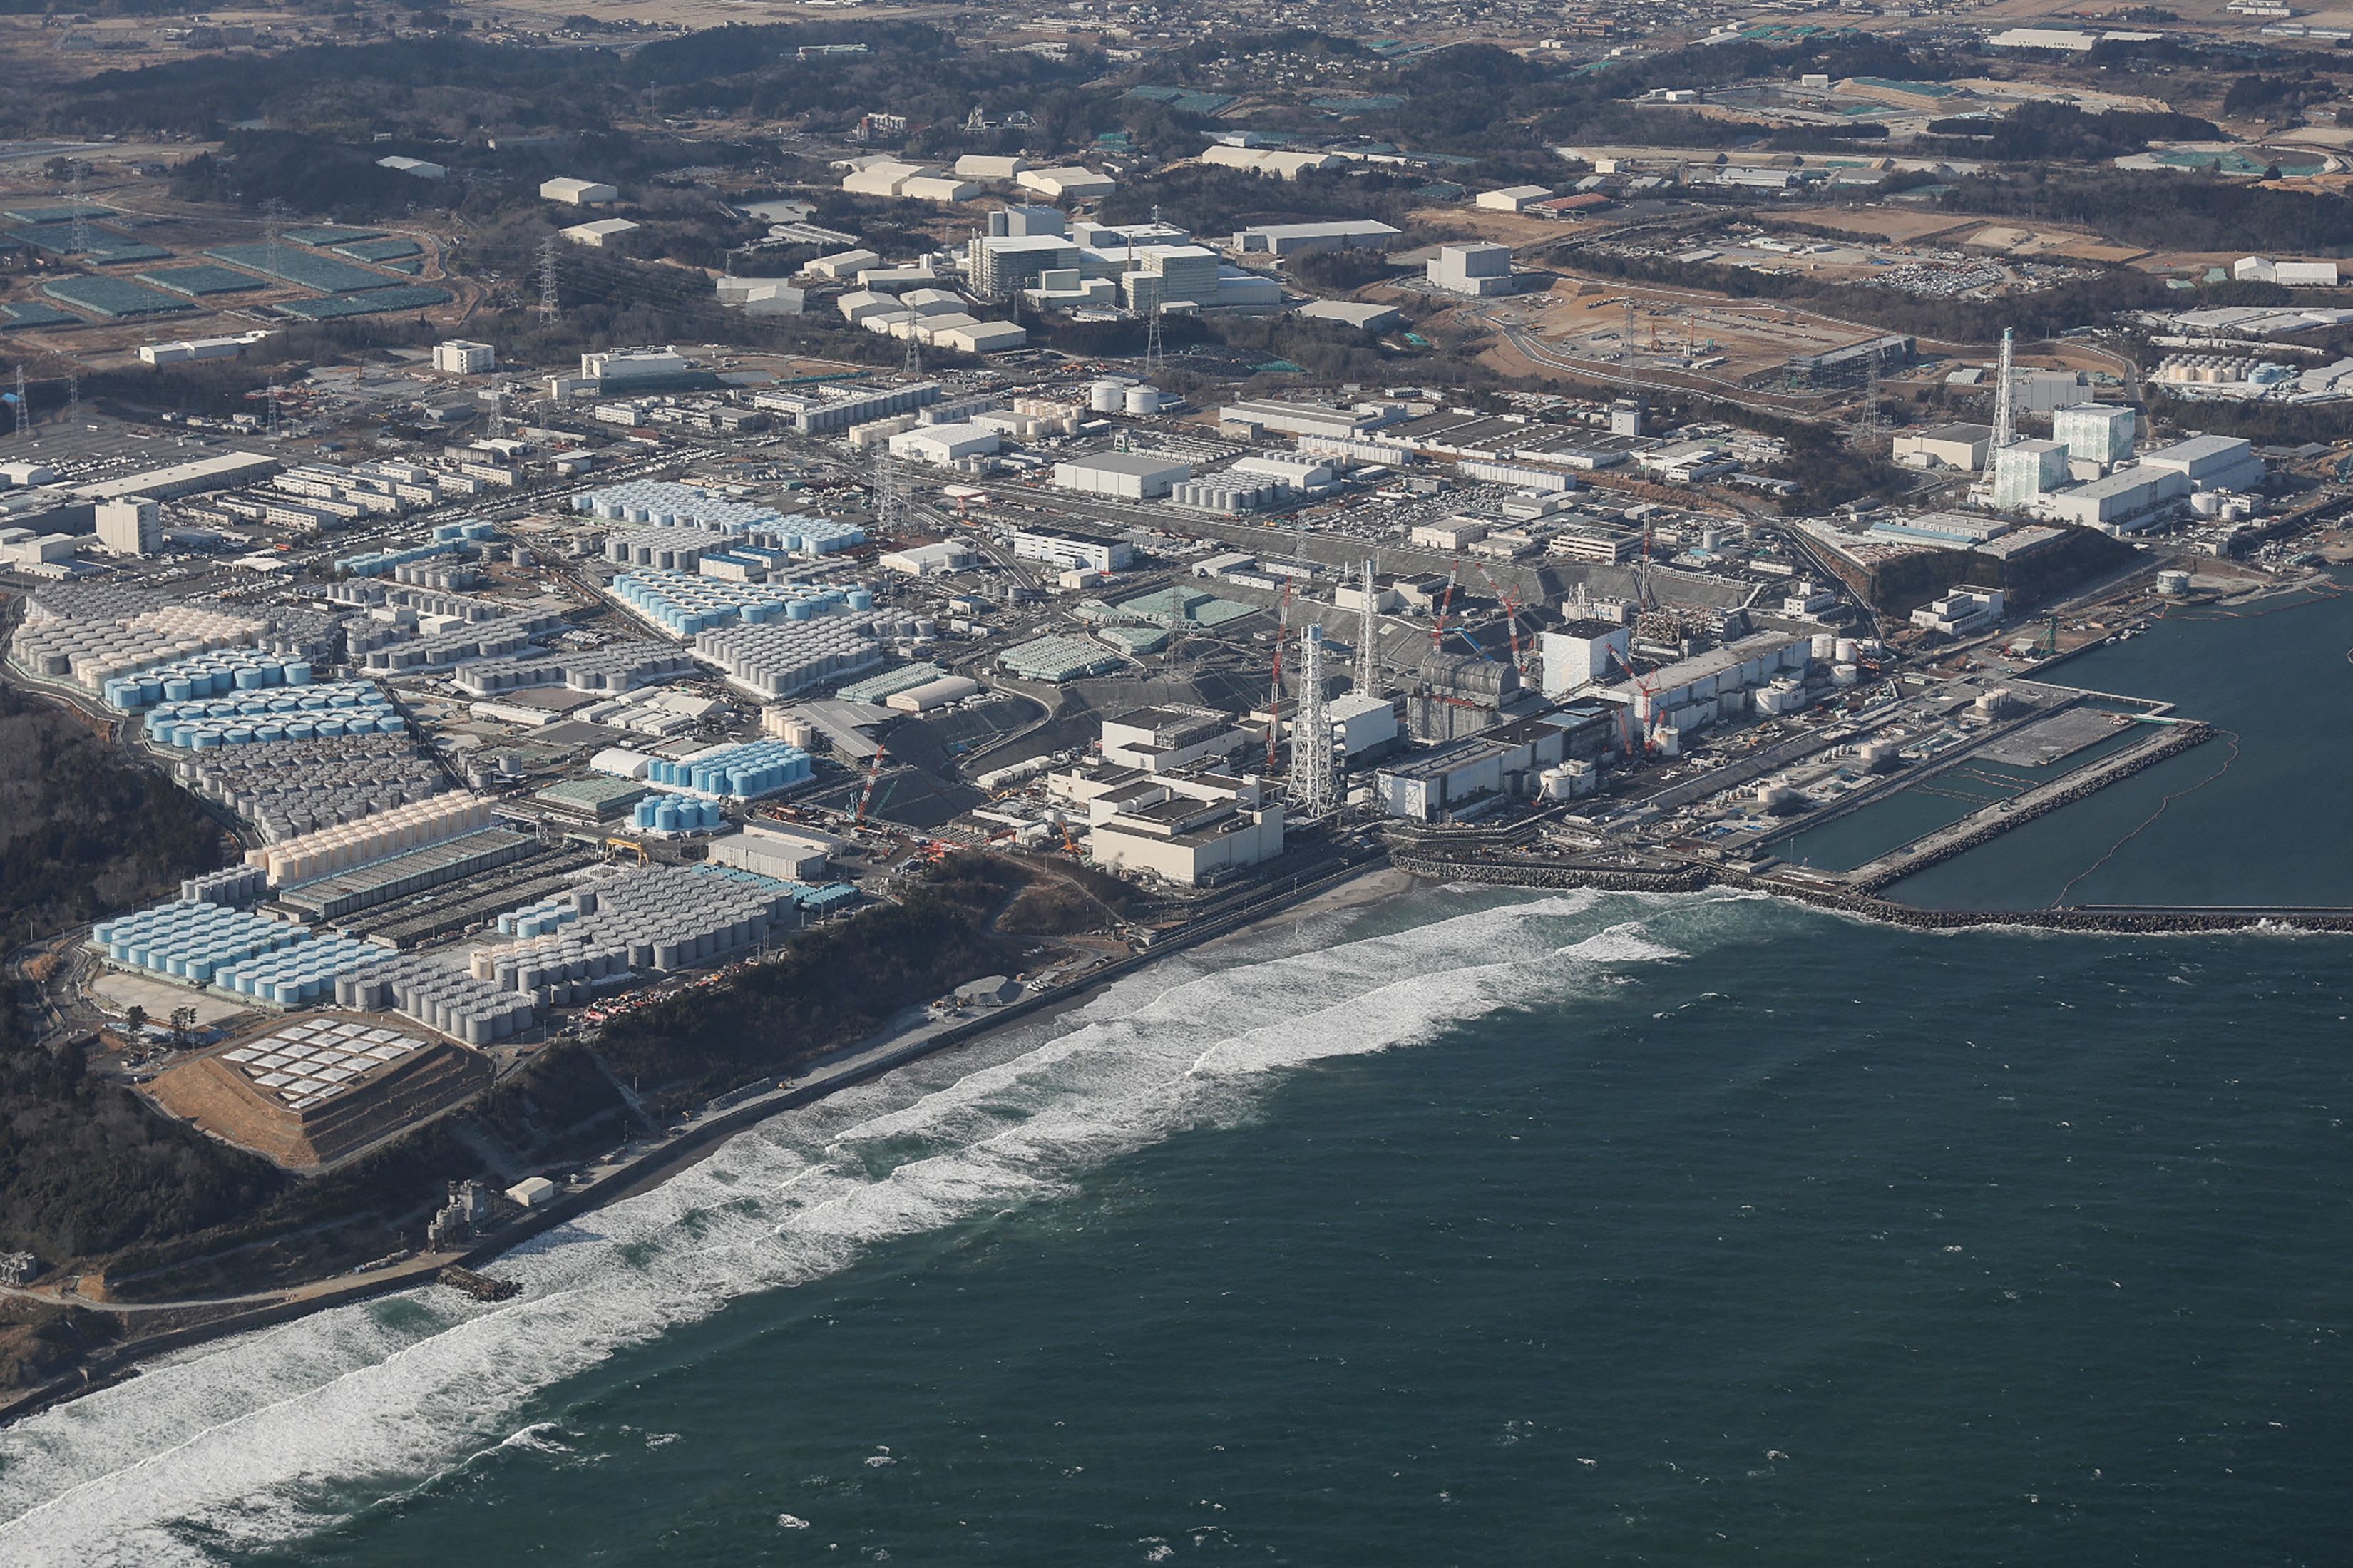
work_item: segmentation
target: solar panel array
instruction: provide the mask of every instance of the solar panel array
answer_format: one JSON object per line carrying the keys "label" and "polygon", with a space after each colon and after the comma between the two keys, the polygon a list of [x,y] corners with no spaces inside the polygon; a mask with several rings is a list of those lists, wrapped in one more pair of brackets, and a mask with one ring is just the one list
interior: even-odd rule
{"label": "solar panel array", "polygon": [[306,1110],[345,1093],[368,1074],[429,1047],[424,1039],[353,1020],[313,1020],[290,1024],[225,1052],[223,1058],[256,1086],[292,1110]]}

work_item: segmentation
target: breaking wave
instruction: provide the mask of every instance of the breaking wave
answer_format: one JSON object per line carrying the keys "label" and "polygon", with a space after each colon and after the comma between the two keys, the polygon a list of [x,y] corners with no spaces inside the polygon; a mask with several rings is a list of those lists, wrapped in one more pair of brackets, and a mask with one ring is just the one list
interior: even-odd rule
{"label": "breaking wave", "polygon": [[[661,1185],[520,1246],[498,1268],[525,1287],[518,1299],[487,1307],[431,1289],[311,1317],[159,1361],[136,1379],[28,1419],[0,1436],[0,1558],[13,1565],[193,1563],[300,1537],[499,1452],[564,1456],[556,1426],[517,1420],[547,1387],[748,1293],[790,1287],[841,1270],[878,1244],[1056,1196],[1102,1163],[1195,1127],[1229,1125],[1250,1113],[1272,1073],[1425,1041],[1454,1022],[1611,984],[1613,968],[1683,957],[1650,925],[1669,922],[1685,942],[1723,929],[1721,900],[1482,890],[1304,919],[1208,952],[1174,957],[1124,979],[1082,1010],[899,1071],[758,1125]],[[1402,906],[1430,918],[1390,931]]]}

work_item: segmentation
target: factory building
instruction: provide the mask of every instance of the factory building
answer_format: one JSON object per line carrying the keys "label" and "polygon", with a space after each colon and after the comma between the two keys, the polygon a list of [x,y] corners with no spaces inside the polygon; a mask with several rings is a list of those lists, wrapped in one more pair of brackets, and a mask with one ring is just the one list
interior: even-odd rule
{"label": "factory building", "polygon": [[144,557],[157,554],[164,546],[160,503],[147,499],[123,499],[98,503],[94,509],[95,531],[100,546],[111,554]]}
{"label": "factory building", "polygon": [[436,344],[433,363],[436,372],[452,374],[486,374],[494,369],[496,361],[494,348],[491,344],[463,340],[447,340]]}
{"label": "factory building", "polygon": [[1081,267],[1080,248],[1065,236],[1054,232],[1025,232],[976,236],[967,247],[967,269],[974,292],[982,299],[1003,300],[1018,291],[1043,288],[1046,273],[1073,270]]}
{"label": "factory building", "polygon": [[1603,683],[1630,667],[1631,629],[1624,626],[1598,621],[1571,621],[1559,630],[1540,633],[1539,648],[1542,664],[1542,692],[1548,698],[1561,698],[1595,683]]}
{"label": "factory building", "polygon": [[1515,284],[1512,269],[1512,251],[1505,246],[1488,242],[1441,245],[1439,255],[1427,262],[1426,274],[1430,286],[1451,293],[1478,297],[1512,293]]}
{"label": "factory building", "polygon": [[740,869],[789,882],[818,882],[825,874],[828,860],[846,842],[816,830],[785,825],[756,816],[747,819],[744,829],[711,840],[706,856],[710,864]]}
{"label": "factory building", "polygon": [[1119,281],[1129,310],[1144,314],[1169,305],[1214,306],[1219,302],[1219,264],[1215,253],[1205,247],[1188,245],[1131,247],[1129,258],[1140,265],[1121,274]]}
{"label": "factory building", "polygon": [[557,177],[543,182],[539,187],[539,194],[543,199],[579,206],[595,206],[610,205],[618,199],[618,190],[610,184],[570,177]]}
{"label": "factory building", "polygon": [[1806,638],[1761,632],[1655,670],[1638,682],[1629,679],[1610,688],[1609,696],[1631,708],[1634,718],[1647,727],[1663,723],[1679,731],[1693,729],[1721,717],[1734,717],[1749,710],[1746,694],[1785,675],[1801,675],[1807,665],[1810,646]]}
{"label": "factory building", "polygon": [[2138,422],[2137,411],[2126,406],[2081,403],[2061,407],[2053,412],[2053,438],[2065,446],[2071,459],[2096,464],[2103,473],[2132,457]]}
{"label": "factory building", "polygon": [[2026,508],[2039,497],[2059,489],[2068,482],[2068,447],[2058,441],[2025,439],[1994,452],[1992,502],[1998,509],[2012,510]]}
{"label": "factory building", "polygon": [[970,458],[992,455],[1001,448],[1002,439],[996,431],[973,423],[951,423],[919,426],[889,437],[886,446],[892,456],[942,468]]}
{"label": "factory building", "polygon": [[1261,254],[1278,259],[1321,251],[1349,249],[1384,249],[1403,232],[1394,226],[1373,219],[1254,226],[1233,233],[1228,247],[1242,255]]}
{"label": "factory building", "polygon": [[2045,498],[2040,510],[2046,515],[2082,526],[2103,528],[2114,531],[2130,531],[2158,521],[2168,503],[2188,498],[2190,493],[2190,480],[2175,469],[2143,465],[2117,470],[2105,477]]}
{"label": "factory building", "polygon": [[688,362],[672,347],[584,352],[580,357],[580,377],[596,383],[602,391],[622,386],[678,380],[688,374]]}
{"label": "factory building", "polygon": [[1058,486],[1088,493],[1132,500],[1154,500],[1166,497],[1174,485],[1193,477],[1190,463],[1165,455],[1139,452],[1107,451],[1055,463],[1052,481]]}
{"label": "factory building", "polygon": [[1982,469],[1992,436],[1991,426],[1957,422],[1894,437],[1891,454],[1895,461],[1917,468],[1947,468],[1973,473]]}
{"label": "factory building", "polygon": [[1554,194],[1550,188],[1534,184],[1523,184],[1482,192],[1474,197],[1473,205],[1482,210],[1517,214],[1550,198]]}
{"label": "factory building", "polygon": [[1049,562],[1066,570],[1090,571],[1108,574],[1126,569],[1133,560],[1133,548],[1124,540],[1066,529],[1055,530],[1018,530],[1013,536],[1014,555],[1018,558]]}
{"label": "factory building", "polygon": [[1991,627],[2000,620],[2005,609],[2005,595],[2001,590],[1962,587],[1950,591],[1941,598],[1913,611],[1910,618],[1913,626],[1958,637]]}
{"label": "factory building", "polygon": [[1333,725],[1335,745],[1344,758],[1352,759],[1383,752],[1393,748],[1400,733],[1395,705],[1388,697],[1374,693],[1353,691],[1328,700],[1325,710]]}
{"label": "factory building", "polygon": [[1409,686],[1407,700],[1408,731],[1419,742],[1453,741],[1490,729],[1505,716],[1504,710],[1523,696],[1523,686],[1518,671],[1508,663],[1475,656],[1431,653],[1425,657]]}
{"label": "factory building", "polygon": [[1466,738],[1419,755],[1397,761],[1376,772],[1374,795],[1387,815],[1410,821],[1434,822],[1483,799],[1532,795],[1539,774],[1563,763],[1567,742],[1567,731],[1538,718],[1510,725],[1490,733]]}
{"label": "factory building", "polygon": [[2250,489],[2261,484],[2265,470],[2246,438],[2200,435],[2148,452],[2139,459],[2140,468],[2175,472],[2187,480],[2193,491]]}
{"label": "factory building", "polygon": [[1086,850],[1091,863],[1117,871],[1151,874],[1180,886],[1202,886],[1280,856],[1283,845],[1284,808],[1261,780],[1206,772],[1154,776],[1112,768],[1057,776],[1051,786],[1065,798],[1083,802],[1091,826]]}
{"label": "factory building", "polygon": [[1102,721],[1099,752],[1106,763],[1151,774],[1166,773],[1230,756],[1247,743],[1250,737],[1225,714],[1214,709],[1172,704],[1135,709]]}
{"label": "factory building", "polygon": [[1219,423],[1255,433],[1268,431],[1298,437],[1352,438],[1403,419],[1405,411],[1394,405],[1372,405],[1345,409],[1322,405],[1266,399],[1246,399],[1219,407]]}

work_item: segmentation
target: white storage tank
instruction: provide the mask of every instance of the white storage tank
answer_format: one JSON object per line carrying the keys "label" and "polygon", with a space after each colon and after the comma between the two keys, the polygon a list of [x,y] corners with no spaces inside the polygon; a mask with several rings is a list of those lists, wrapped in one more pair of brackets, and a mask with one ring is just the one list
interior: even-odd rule
{"label": "white storage tank", "polygon": [[1158,414],[1163,403],[1163,394],[1155,387],[1145,384],[1127,389],[1124,395],[1124,412],[1130,416],[1145,416]]}
{"label": "white storage tank", "polygon": [[1105,378],[1095,381],[1089,386],[1089,405],[1091,412],[1101,414],[1118,414],[1124,409],[1129,384],[1114,378]]}
{"label": "white storage tank", "polygon": [[1813,635],[1810,640],[1810,650],[1811,658],[1818,662],[1828,663],[1832,661],[1836,656],[1837,639],[1833,634],[1822,633]]}

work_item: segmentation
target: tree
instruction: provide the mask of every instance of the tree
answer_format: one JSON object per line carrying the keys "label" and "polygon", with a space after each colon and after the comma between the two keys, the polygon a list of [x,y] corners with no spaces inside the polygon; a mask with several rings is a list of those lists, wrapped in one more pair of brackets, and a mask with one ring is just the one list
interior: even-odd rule
{"label": "tree", "polygon": [[143,1031],[147,1022],[147,1014],[144,1006],[134,1003],[126,1009],[125,1017],[126,1031],[134,1037]]}
{"label": "tree", "polygon": [[171,1044],[174,1049],[185,1048],[196,1026],[198,1014],[193,1005],[185,1005],[173,1010],[170,1017],[171,1034]]}

